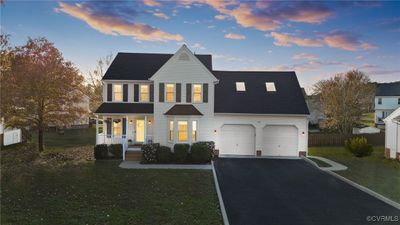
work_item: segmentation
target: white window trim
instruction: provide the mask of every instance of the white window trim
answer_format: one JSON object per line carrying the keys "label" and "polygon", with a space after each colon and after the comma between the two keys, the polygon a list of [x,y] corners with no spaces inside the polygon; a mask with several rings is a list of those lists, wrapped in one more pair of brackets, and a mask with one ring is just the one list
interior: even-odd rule
{"label": "white window trim", "polygon": [[[246,83],[243,81],[237,81],[239,82],[235,82],[235,87],[237,92],[245,92],[246,90]],[[243,84],[243,88],[245,89],[241,90],[240,87],[237,86],[241,84]]]}
{"label": "white window trim", "polygon": [[[203,84],[196,83],[192,83],[194,84],[191,84],[192,94],[192,103],[196,104],[203,103]],[[194,89],[194,85],[200,85],[201,92],[200,95],[200,100],[199,102],[195,102],[194,99],[194,93],[195,95]]]}
{"label": "white window trim", "polygon": [[[199,134],[200,129],[198,128],[200,127],[199,120],[195,117],[173,117],[175,118],[170,118],[168,121],[167,130],[167,134],[166,138],[167,142],[171,144],[182,143],[192,144],[193,143],[198,142]],[[178,122],[180,121],[185,121],[188,123],[187,126],[188,132],[187,130],[188,136],[188,137],[187,141],[179,141],[178,136]],[[196,138],[195,142],[192,138],[193,126],[193,121],[196,121],[197,127]],[[169,139],[169,128],[171,120],[173,123],[173,139],[171,142]]]}
{"label": "white window trim", "polygon": [[[276,92],[276,89],[275,82],[265,82],[265,87],[267,92]],[[269,90],[268,87],[268,85],[272,85],[273,90]]]}
{"label": "white window trim", "polygon": [[[113,83],[112,86],[112,98],[113,102],[119,102],[123,102],[123,84],[121,83]],[[115,87],[116,85],[120,85],[121,87],[121,100],[119,101],[116,100],[115,97]]]}
{"label": "white window trim", "polygon": [[[165,87],[164,94],[165,102],[168,103],[175,103],[176,101],[176,83],[168,82],[169,83],[165,83]],[[169,84],[172,85],[170,84],[174,85],[174,92],[173,99],[172,101],[168,101],[167,98],[167,85]]]}
{"label": "white window trim", "polygon": [[[149,103],[150,101],[150,94],[151,96],[150,91],[150,85],[148,84],[139,84],[139,102],[144,103]],[[147,86],[148,90],[148,101],[143,101],[142,96],[141,87],[143,86]]]}

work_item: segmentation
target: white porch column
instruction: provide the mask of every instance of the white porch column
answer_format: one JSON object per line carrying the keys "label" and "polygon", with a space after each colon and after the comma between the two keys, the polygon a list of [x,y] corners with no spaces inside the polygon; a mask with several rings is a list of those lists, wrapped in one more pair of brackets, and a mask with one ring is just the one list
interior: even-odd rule
{"label": "white porch column", "polygon": [[99,144],[98,139],[99,132],[98,123],[98,117],[96,114],[96,145]]}
{"label": "white porch column", "polygon": [[129,121],[128,116],[126,116],[125,131],[125,136],[126,142],[129,138],[128,137],[128,127]]}
{"label": "white porch column", "polygon": [[144,143],[147,144],[147,126],[148,120],[147,119],[147,115],[145,115],[144,126]]}

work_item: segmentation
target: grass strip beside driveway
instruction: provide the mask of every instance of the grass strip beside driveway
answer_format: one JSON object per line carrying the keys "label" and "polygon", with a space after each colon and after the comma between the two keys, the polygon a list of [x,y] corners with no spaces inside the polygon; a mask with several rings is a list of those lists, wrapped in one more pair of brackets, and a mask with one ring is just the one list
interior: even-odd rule
{"label": "grass strip beside driveway", "polygon": [[308,153],[313,156],[319,156],[324,157],[345,165],[349,169],[342,171],[337,171],[336,173],[387,197],[397,202],[400,202],[400,162],[394,160],[384,159],[384,146],[374,146],[374,150],[371,156],[360,158],[355,157],[348,152],[344,147],[310,147]]}

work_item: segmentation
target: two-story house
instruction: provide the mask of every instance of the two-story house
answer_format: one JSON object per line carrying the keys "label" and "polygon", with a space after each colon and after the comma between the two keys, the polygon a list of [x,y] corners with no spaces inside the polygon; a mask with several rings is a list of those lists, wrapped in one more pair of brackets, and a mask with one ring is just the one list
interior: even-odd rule
{"label": "two-story house", "polygon": [[400,81],[396,82],[388,83],[380,83],[376,84],[375,105],[375,124],[378,126],[383,126],[384,124],[383,118],[384,119],[400,106]]}
{"label": "two-story house", "polygon": [[309,112],[296,76],[294,72],[238,71],[217,71],[212,69],[212,55],[195,55],[184,45],[174,54],[119,53],[106,72],[103,78],[104,87],[103,96],[104,103],[94,112],[103,123],[103,129],[100,130],[97,124],[96,144],[124,143],[124,151],[135,150],[128,147],[128,141],[137,144],[152,142],[172,147],[176,143],[193,143],[199,141],[214,141],[221,155],[253,155],[260,154],[270,156],[294,156],[305,155],[307,150],[308,124],[307,116]]}

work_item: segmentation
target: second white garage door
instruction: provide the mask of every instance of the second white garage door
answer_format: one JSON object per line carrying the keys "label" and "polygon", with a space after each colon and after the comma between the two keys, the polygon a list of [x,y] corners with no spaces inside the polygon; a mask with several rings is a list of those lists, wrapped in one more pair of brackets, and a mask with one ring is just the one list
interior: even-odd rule
{"label": "second white garage door", "polygon": [[266,126],[263,131],[263,149],[262,154],[269,156],[298,156],[298,129],[294,126],[284,126],[273,125],[269,126]]}
{"label": "second white garage door", "polygon": [[255,128],[251,125],[223,125],[221,132],[221,137],[220,141],[221,145],[220,154],[248,155],[255,155]]}

